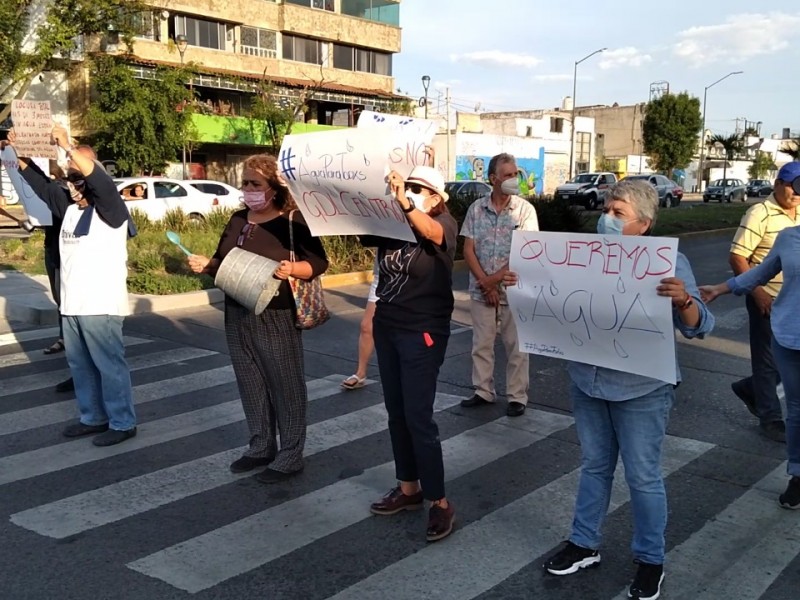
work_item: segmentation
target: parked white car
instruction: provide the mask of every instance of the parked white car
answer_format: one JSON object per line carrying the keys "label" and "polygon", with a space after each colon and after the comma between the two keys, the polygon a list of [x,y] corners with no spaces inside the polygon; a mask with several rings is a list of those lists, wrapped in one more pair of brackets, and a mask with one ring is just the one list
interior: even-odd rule
{"label": "parked white car", "polygon": [[[222,198],[235,198],[229,190],[222,188],[230,193],[217,195],[204,192],[191,184],[212,183],[222,186],[219,182],[184,181],[159,177],[129,177],[113,179],[129,210],[138,209],[152,220],[162,220],[168,211],[180,208],[192,219],[201,220],[214,209],[229,205],[223,202]],[[238,206],[238,199],[225,201],[232,202],[231,206]],[[241,195],[239,191],[232,188],[236,192]]]}
{"label": "parked white car", "polygon": [[218,201],[219,207],[238,209],[243,207],[244,198],[242,191],[228,184],[213,180],[188,180],[182,183],[185,183],[204,193],[214,196]]}

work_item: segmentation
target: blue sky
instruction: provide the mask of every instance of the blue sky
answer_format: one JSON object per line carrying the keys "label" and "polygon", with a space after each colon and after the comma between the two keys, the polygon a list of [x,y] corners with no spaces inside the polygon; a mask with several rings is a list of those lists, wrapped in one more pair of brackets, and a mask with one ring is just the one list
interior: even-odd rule
{"label": "blue sky", "polygon": [[763,4],[749,0],[703,1],[564,0],[552,2],[524,0],[489,1],[467,0],[403,0],[401,4],[402,50],[393,63],[397,89],[412,96],[423,96],[421,76],[430,75],[430,114],[436,114],[440,90],[444,113],[444,87],[449,86],[454,109],[473,111],[478,103],[482,111],[553,108],[572,93],[573,62],[604,46],[609,49],[578,66],[578,105],[647,102],[651,82],[668,80],[671,92],[686,91],[702,99],[704,88],[732,71],[744,71],[709,89],[706,127],[718,133],[733,133],[736,117],[762,123],[762,134],[780,133],[784,126],[800,132],[800,1],[776,0]]}

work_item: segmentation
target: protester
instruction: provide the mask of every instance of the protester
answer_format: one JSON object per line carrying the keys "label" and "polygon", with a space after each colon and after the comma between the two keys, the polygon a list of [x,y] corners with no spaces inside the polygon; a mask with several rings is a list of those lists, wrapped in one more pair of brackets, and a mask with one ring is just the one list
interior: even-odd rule
{"label": "protester", "polygon": [[59,244],[61,309],[67,360],[73,377],[80,416],[79,422],[68,426],[63,433],[69,438],[95,434],[93,444],[100,446],[115,445],[135,436],[137,432],[129,369],[125,357],[122,331],[124,316],[129,314],[127,287],[127,238],[131,229],[128,212],[111,178],[97,162],[95,152],[88,146],[72,147],[64,127],[56,126],[52,132],[53,141],[67,152],[69,160],[67,186],[53,180],[28,159],[19,156],[20,172],[36,194],[47,204],[56,220],[62,220]]}
{"label": "protester", "polygon": [[[658,598],[664,577],[665,531],[667,520],[667,502],[661,467],[661,453],[670,409],[674,400],[674,387],[656,379],[588,364],[569,362],[568,367],[571,384],[570,393],[577,432],[582,452],[582,463],[571,536],[562,548],[545,561],[544,568],[553,575],[567,575],[600,562],[601,529],[607,513],[617,459],[621,455],[629,488],[634,522],[632,553],[639,566],[627,596],[644,600]],[[649,235],[656,221],[658,198],[655,189],[642,181],[622,181],[610,190],[596,230],[602,235]],[[671,298],[673,324],[686,338],[702,337],[713,329],[714,318],[701,300],[690,264],[683,254],[678,253],[675,276],[663,279],[657,289],[658,295]],[[516,285],[517,275],[509,271],[504,278],[506,285]],[[680,374],[676,356],[675,367],[678,382]]]}
{"label": "protester", "polygon": [[376,293],[379,279],[378,262],[376,257],[373,266],[373,272],[372,281],[369,289],[367,303],[361,320],[358,345],[358,359],[356,372],[344,380],[341,385],[344,389],[351,390],[360,388],[365,385],[369,360],[374,350],[373,331],[373,320],[375,312],[375,304],[378,298]]}
{"label": "protester", "polygon": [[[780,291],[771,306],[770,321],[772,337],[772,351],[784,388],[787,409],[786,434],[788,461],[787,470],[790,480],[784,493],[779,496],[779,504],[785,508],[800,509],[800,322],[797,317],[797,308],[800,304],[800,226],[783,229],[778,235],[770,252],[758,265],[720,284],[699,287],[704,300],[710,302],[720,295],[730,293],[737,295],[749,294],[759,286],[764,286],[782,272],[783,282]],[[782,167],[778,177],[782,190],[777,193],[795,209],[800,205],[800,163],[791,163],[791,168]]]}
{"label": "protester", "polygon": [[[320,240],[312,236],[288,189],[280,180],[275,157],[266,155],[254,155],[245,160],[242,178],[242,190],[247,208],[234,213],[222,234],[216,252],[211,259],[197,254],[189,257],[189,264],[194,272],[214,275],[229,252],[237,247],[281,263],[275,276],[283,280],[276,295],[260,316],[225,295],[225,332],[250,434],[249,449],[229,466],[233,473],[247,472],[262,466],[270,465],[255,478],[262,483],[278,483],[303,471],[303,453],[306,436],[307,391],[304,372],[304,360],[301,330],[295,326],[296,306],[287,277],[310,280],[326,272],[328,262]],[[296,262],[290,261],[290,227],[294,228]],[[289,214],[295,210],[290,224]],[[280,434],[280,450],[276,435]]]}
{"label": "protester", "polygon": [[365,236],[361,240],[364,245],[378,248],[379,276],[373,330],[385,405],[387,410],[398,484],[369,508],[376,515],[393,515],[405,510],[422,509],[425,499],[431,502],[426,536],[428,541],[441,540],[452,532],[455,516],[454,505],[446,499],[442,450],[433,413],[439,370],[443,362],[450,334],[450,322],[454,304],[452,289],[452,272],[458,226],[446,207],[447,196],[442,176],[433,167],[417,166],[405,181],[395,170],[387,176],[390,188],[413,230],[416,240],[412,242]]}
{"label": "protester", "polygon": [[[749,337],[752,375],[731,384],[733,391],[744,403],[747,408],[760,422],[760,430],[765,437],[780,442],[786,442],[786,430],[780,401],[776,389],[780,380],[772,352],[771,308],[781,289],[783,275],[779,272],[775,278],[764,285],[755,287],[745,298],[749,321]],[[775,181],[773,193],[762,202],[752,206],[742,218],[730,249],[729,263],[735,275],[740,275],[762,263],[772,247],[778,233],[786,228],[800,225],[800,219],[791,185],[792,180],[800,176],[800,162],[790,162],[781,168]]]}
{"label": "protester", "polygon": [[18,227],[29,233],[33,232],[35,228],[28,219],[20,219],[10,212],[6,210],[1,206],[5,205],[5,201],[4,197],[0,196],[0,215],[4,216],[10,220],[16,223]]}
{"label": "protester", "polygon": [[508,269],[513,230],[539,231],[536,210],[530,203],[519,197],[518,172],[515,157],[504,152],[495,156],[489,162],[488,177],[492,187],[491,193],[475,201],[468,210],[461,231],[465,239],[463,253],[470,272],[470,308],[473,331],[472,356],[472,383],[476,391],[472,397],[461,402],[462,407],[473,407],[493,403],[496,393],[494,384],[495,342],[498,332],[501,337],[507,357],[506,372],[507,415],[513,417],[523,415],[528,401],[529,379],[529,355],[520,351],[516,327],[502,285],[503,276]]}

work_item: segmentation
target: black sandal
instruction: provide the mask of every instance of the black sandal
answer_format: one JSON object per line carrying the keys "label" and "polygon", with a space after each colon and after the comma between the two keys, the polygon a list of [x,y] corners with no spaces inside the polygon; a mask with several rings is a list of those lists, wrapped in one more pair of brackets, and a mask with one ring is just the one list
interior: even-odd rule
{"label": "black sandal", "polygon": [[43,353],[47,355],[59,353],[65,350],[65,346],[64,345],[63,340],[59,339],[53,344],[48,348],[44,349]]}

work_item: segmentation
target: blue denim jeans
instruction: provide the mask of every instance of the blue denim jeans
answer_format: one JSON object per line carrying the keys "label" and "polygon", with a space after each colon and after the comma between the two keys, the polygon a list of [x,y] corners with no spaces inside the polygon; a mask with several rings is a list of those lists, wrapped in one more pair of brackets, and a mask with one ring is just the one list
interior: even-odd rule
{"label": "blue denim jeans", "polygon": [[641,397],[625,401],[607,401],[588,396],[573,384],[570,389],[574,416],[582,453],[582,466],[570,541],[581,547],[597,549],[601,542],[601,530],[610,502],[613,478],[618,456],[622,456],[626,481],[629,486],[634,523],[634,534],[631,548],[635,559],[651,564],[663,564],[665,551],[665,531],[667,520],[667,502],[661,467],[661,452],[670,410],[674,399],[674,391],[672,385],[665,385]]}
{"label": "blue denim jeans", "polygon": [[128,431],[137,425],[133,404],[130,373],[125,357],[122,329],[124,317],[108,315],[93,315],[89,316],[64,316],[63,321],[66,356],[74,381],[81,423],[94,426],[108,423],[111,430]]}
{"label": "blue denim jeans", "polygon": [[789,475],[800,477],[800,351],[784,347],[773,338],[772,348],[774,357],[780,373],[784,388],[787,412],[786,427],[786,435],[788,459],[787,471]]}

